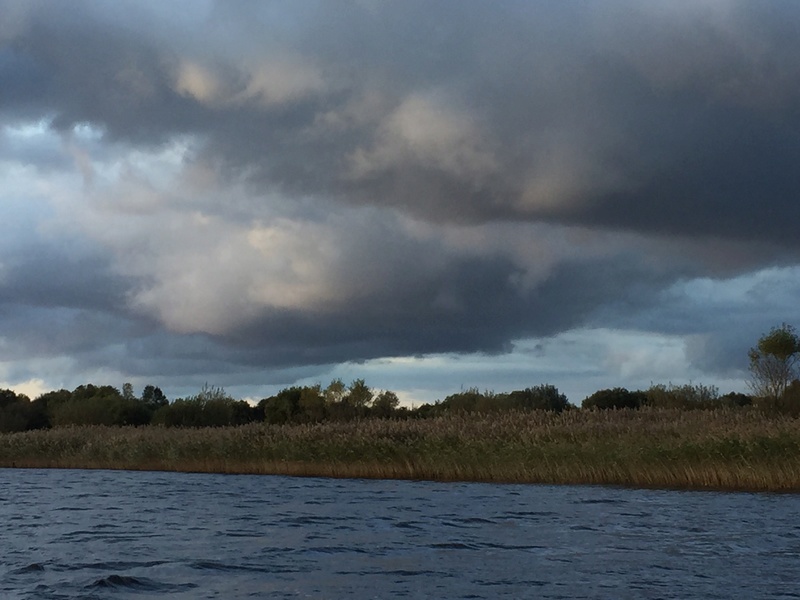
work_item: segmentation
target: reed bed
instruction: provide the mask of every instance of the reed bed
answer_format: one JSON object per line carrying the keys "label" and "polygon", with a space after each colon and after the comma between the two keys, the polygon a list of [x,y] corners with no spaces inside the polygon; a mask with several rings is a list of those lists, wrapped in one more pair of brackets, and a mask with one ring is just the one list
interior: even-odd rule
{"label": "reed bed", "polygon": [[564,484],[598,484],[667,488],[766,491],[800,491],[800,420],[778,415],[766,415],[750,409],[703,411],[641,409],[613,411],[519,412],[450,415],[428,420],[372,420],[295,425],[252,424],[238,427],[194,429],[87,427],[71,427],[0,435],[0,467],[87,468],[350,477]]}

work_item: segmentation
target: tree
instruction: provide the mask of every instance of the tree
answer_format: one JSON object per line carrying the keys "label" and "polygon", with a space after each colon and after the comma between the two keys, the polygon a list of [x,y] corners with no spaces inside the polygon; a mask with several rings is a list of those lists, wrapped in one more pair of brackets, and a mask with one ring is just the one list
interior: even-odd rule
{"label": "tree", "polygon": [[22,394],[17,395],[14,391],[3,388],[0,392],[0,432],[9,432],[22,431],[40,427],[45,418],[43,407],[41,403],[35,404],[30,401],[28,397]]}
{"label": "tree", "polygon": [[488,395],[481,393],[477,387],[475,387],[447,396],[441,403],[442,409],[455,412],[471,412],[482,408],[486,409],[491,402],[486,400]]}
{"label": "tree", "polygon": [[277,395],[267,398],[258,404],[264,409],[264,419],[267,423],[274,424],[281,424],[291,422],[297,414],[299,410],[300,401],[303,391],[302,387],[295,386],[278,391]]}
{"label": "tree", "polygon": [[168,400],[161,389],[152,385],[146,385],[142,392],[141,401],[150,409],[154,411],[159,408],[168,404]]}
{"label": "tree", "polygon": [[568,401],[565,395],[559,392],[555,386],[544,384],[537,386],[515,391],[508,394],[506,402],[510,408],[514,409],[531,410],[546,410],[560,412],[564,410],[568,407]]}
{"label": "tree", "polygon": [[326,404],[334,404],[342,402],[346,391],[346,387],[343,381],[339,378],[333,379],[325,390],[323,394],[325,398]]}
{"label": "tree", "polygon": [[373,392],[366,384],[364,379],[355,379],[348,388],[348,395],[346,396],[346,400],[352,407],[361,408],[369,406],[373,399]]}
{"label": "tree", "polygon": [[764,398],[775,401],[781,398],[792,381],[798,377],[798,359],[800,359],[800,338],[793,327],[785,323],[778,327],[773,327],[771,331],[760,338],[756,347],[750,349],[748,354],[750,363],[751,380],[749,384],[755,395]]}
{"label": "tree", "polygon": [[325,400],[320,385],[317,384],[312,386],[306,386],[302,388],[298,402],[298,406],[302,420],[312,422],[318,422],[324,420],[326,416],[326,409]]}
{"label": "tree", "polygon": [[122,395],[125,400],[132,400],[136,398],[133,388],[133,384],[127,382],[122,385]]}
{"label": "tree", "polygon": [[376,416],[383,417],[390,417],[399,405],[399,398],[394,392],[387,390],[378,394],[375,398],[372,406],[373,412]]}

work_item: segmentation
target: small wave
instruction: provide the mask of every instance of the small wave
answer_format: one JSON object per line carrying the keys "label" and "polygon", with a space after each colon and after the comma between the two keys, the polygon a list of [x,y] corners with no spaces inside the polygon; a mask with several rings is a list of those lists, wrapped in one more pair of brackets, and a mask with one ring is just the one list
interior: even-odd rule
{"label": "small wave", "polygon": [[188,564],[189,568],[204,571],[233,572],[270,573],[292,573],[297,571],[298,569],[270,566],[233,564],[210,560],[198,560]]}
{"label": "small wave", "polygon": [[543,587],[551,584],[553,582],[540,580],[510,579],[501,579],[497,580],[476,580],[477,585],[493,587],[496,586],[513,586],[515,587],[520,586]]}
{"label": "small wave", "polygon": [[599,504],[610,505],[617,505],[628,504],[627,500],[622,499],[606,498],[598,498],[596,499],[580,499],[575,502],[578,504],[582,504],[595,505]]}
{"label": "small wave", "polygon": [[588,531],[593,532],[598,530],[596,527],[588,525],[578,524],[580,525],[574,525],[569,527],[570,530],[575,531]]}
{"label": "small wave", "polygon": [[514,544],[494,543],[488,542],[480,545],[481,548],[504,550],[513,550],[515,551],[520,550],[524,551],[535,550],[542,550],[547,547],[543,545],[534,545],[528,544],[520,545]]}
{"label": "small wave", "polygon": [[401,522],[393,523],[394,527],[402,529],[407,529],[422,530],[423,528],[417,522],[407,521],[399,521]]}
{"label": "small wave", "polygon": [[525,517],[548,517],[559,516],[559,513],[552,511],[509,511],[504,514],[502,518]]}
{"label": "small wave", "polygon": [[159,587],[155,582],[146,578],[142,578],[131,576],[112,574],[112,575],[102,578],[96,580],[87,587],[92,588],[108,588],[121,589],[123,588],[141,590],[153,590]]}
{"label": "small wave", "polygon": [[422,569],[418,570],[402,569],[398,569],[396,570],[392,570],[382,571],[381,574],[388,576],[410,577],[431,576],[442,577],[443,573],[437,571]]}
{"label": "small wave", "polygon": [[139,592],[171,592],[192,589],[198,587],[195,583],[176,584],[169,584],[155,581],[149,578],[126,575],[113,574],[106,577],[101,578],[86,586],[87,589],[98,589],[127,590]]}
{"label": "small wave", "polygon": [[109,561],[78,563],[64,565],[58,570],[66,570],[70,571],[75,570],[124,570],[136,568],[148,568],[162,565],[168,562],[163,560],[154,560],[150,561]]}
{"label": "small wave", "polygon": [[461,529],[473,529],[477,526],[487,524],[496,525],[497,521],[491,519],[475,518],[456,518],[451,520],[441,521],[443,526]]}
{"label": "small wave", "polygon": [[464,518],[458,518],[454,520],[467,524],[496,524],[495,520],[491,519],[484,518],[478,517],[468,517]]}
{"label": "small wave", "polygon": [[11,572],[16,575],[23,574],[41,572],[45,571],[44,565],[37,563],[33,563],[31,564],[17,569]]}
{"label": "small wave", "polygon": [[373,551],[363,549],[363,548],[352,546],[344,546],[340,545],[338,546],[320,546],[308,548],[307,552],[312,552],[326,554],[341,554],[346,553],[365,554],[369,554]]}
{"label": "small wave", "polygon": [[465,543],[457,542],[447,542],[445,543],[439,543],[431,544],[431,548],[437,549],[454,550],[475,550],[480,548],[475,545]]}

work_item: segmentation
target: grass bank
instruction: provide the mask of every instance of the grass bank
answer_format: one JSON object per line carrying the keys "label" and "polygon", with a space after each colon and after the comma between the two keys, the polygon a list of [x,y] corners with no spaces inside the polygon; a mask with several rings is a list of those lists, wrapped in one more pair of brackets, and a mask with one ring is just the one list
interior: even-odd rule
{"label": "grass bank", "polygon": [[237,427],[197,429],[74,427],[0,435],[0,467],[89,468],[352,477],[568,484],[605,484],[643,487],[769,491],[800,491],[800,420],[748,410],[687,411],[647,410],[541,412],[453,415],[424,420],[393,421],[385,420],[281,426],[254,424]]}

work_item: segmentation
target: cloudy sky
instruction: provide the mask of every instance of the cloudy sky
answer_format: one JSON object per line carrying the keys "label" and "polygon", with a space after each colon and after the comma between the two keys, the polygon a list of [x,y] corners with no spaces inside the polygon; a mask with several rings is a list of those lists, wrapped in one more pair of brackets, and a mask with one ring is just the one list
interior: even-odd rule
{"label": "cloudy sky", "polygon": [[800,325],[800,8],[796,0],[616,0],[559,2],[523,0],[306,0],[289,2],[100,0],[60,2],[0,0],[0,385],[31,394],[85,383],[159,385],[171,398],[196,392],[207,381],[239,397],[262,398],[287,385],[364,377],[372,387],[395,390],[407,402],[431,401],[468,386],[505,391],[548,382],[577,403],[597,388],[693,382],[746,392],[746,352],[762,333],[783,322]]}

